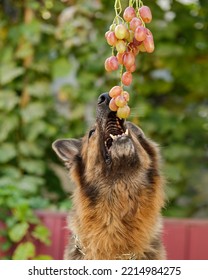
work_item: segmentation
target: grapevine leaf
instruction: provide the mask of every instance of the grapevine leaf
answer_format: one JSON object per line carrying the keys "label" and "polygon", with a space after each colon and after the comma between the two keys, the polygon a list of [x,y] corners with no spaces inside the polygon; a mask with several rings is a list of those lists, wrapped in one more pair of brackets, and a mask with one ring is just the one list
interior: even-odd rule
{"label": "grapevine leaf", "polygon": [[46,227],[42,225],[37,225],[33,231],[32,234],[32,236],[44,243],[44,244],[49,245],[51,244],[51,240],[49,239],[50,237],[50,233],[48,229]]}
{"label": "grapevine leaf", "polygon": [[28,223],[24,222],[23,223],[19,223],[14,226],[10,229],[8,234],[9,234],[10,239],[14,242],[18,242],[21,241],[21,240],[25,235],[26,234],[29,227]]}
{"label": "grapevine leaf", "polygon": [[34,244],[33,244],[30,242],[27,242],[19,244],[14,252],[13,256],[12,257],[13,260],[25,260],[34,258],[35,254],[35,248]]}

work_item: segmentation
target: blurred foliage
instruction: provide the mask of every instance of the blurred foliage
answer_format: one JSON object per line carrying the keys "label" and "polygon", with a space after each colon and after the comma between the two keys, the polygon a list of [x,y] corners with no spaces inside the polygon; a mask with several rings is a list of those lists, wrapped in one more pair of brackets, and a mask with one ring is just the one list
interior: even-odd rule
{"label": "blurred foliage", "polygon": [[[47,0],[43,1],[27,0],[0,0],[0,7],[0,128],[0,190],[13,186],[22,198],[29,200],[28,205],[33,209],[55,205],[60,208],[67,208],[66,195],[57,176],[51,166],[51,162],[58,162],[51,148],[51,143],[58,138],[82,136],[94,118],[96,100],[100,93],[107,91],[118,82],[117,73],[105,73],[103,64],[105,59],[112,53],[104,37],[114,17],[113,1],[101,0],[86,1],[80,0]],[[144,0],[144,4],[149,5],[153,12],[153,22],[149,25],[155,39],[156,51],[152,54],[142,54],[138,56],[138,69],[133,76],[133,85],[128,89],[131,94],[130,105],[132,109],[131,120],[142,127],[146,134],[160,144],[164,160],[164,173],[167,179],[167,190],[169,201],[164,215],[180,217],[208,217],[208,97],[207,93],[208,83],[208,40],[208,8],[206,0],[195,1],[195,3],[185,4],[178,0],[162,1]],[[123,8],[129,1],[123,0]],[[2,201],[0,208],[6,207]],[[25,223],[21,231],[26,229]]]}
{"label": "blurred foliage", "polygon": [[50,245],[50,234],[48,230],[41,222],[37,217],[35,213],[32,211],[34,204],[37,204],[37,198],[33,198],[32,196],[26,197],[23,190],[22,190],[17,187],[6,186],[0,188],[0,221],[5,225],[0,227],[0,235],[4,242],[2,242],[0,249],[1,252],[5,252],[5,258],[8,259],[18,260],[35,259],[51,259],[51,257],[46,255],[38,255],[36,251],[35,243],[38,241],[46,245]]}

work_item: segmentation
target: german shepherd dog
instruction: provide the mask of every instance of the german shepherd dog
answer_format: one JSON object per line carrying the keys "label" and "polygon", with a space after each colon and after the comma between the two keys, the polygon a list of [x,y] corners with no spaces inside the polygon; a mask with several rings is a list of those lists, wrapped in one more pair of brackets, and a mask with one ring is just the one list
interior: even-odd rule
{"label": "german shepherd dog", "polygon": [[65,259],[84,260],[112,260],[119,259],[152,260],[165,259],[165,252],[161,240],[161,231],[162,227],[161,210],[164,205],[164,198],[163,179],[160,173],[160,159],[157,145],[145,137],[143,131],[131,122],[126,122],[118,118],[115,112],[110,111],[109,106],[110,96],[106,93],[100,96],[97,103],[96,122],[89,132],[81,139],[65,139],[55,141],[52,146],[57,154],[65,164],[76,186],[73,198],[74,210],[70,217],[70,229],[73,235],[65,251]]}

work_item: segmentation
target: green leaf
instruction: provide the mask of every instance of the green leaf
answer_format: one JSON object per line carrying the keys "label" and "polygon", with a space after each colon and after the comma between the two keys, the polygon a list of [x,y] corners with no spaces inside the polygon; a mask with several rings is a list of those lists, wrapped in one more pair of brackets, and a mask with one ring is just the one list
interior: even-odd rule
{"label": "green leaf", "polygon": [[18,143],[19,153],[20,151],[21,155],[28,157],[34,156],[35,157],[39,157],[43,156],[44,152],[38,145],[37,143],[33,142],[26,141],[22,141]]}
{"label": "green leaf", "polygon": [[16,157],[17,152],[16,151],[14,144],[10,143],[3,143],[5,144],[1,144],[0,155],[0,163],[5,163]]}
{"label": "green leaf", "polygon": [[0,123],[0,132],[1,130],[0,137],[0,142],[2,142],[6,140],[11,132],[13,132],[18,126],[18,117],[16,115],[12,115],[10,116],[6,117],[8,118],[3,118],[1,122]]}
{"label": "green leaf", "polygon": [[42,178],[38,176],[24,175],[21,180],[20,180],[16,183],[17,187],[18,187],[22,190],[23,190],[31,195],[36,193],[38,189],[40,186],[44,186],[45,181],[44,178]]}
{"label": "green leaf", "polygon": [[53,72],[53,76],[56,80],[56,78],[64,77],[68,75],[71,69],[71,66],[69,62],[66,58],[60,58],[58,59],[54,62],[52,70]]}
{"label": "green leaf", "polygon": [[42,160],[23,159],[19,162],[21,168],[25,171],[31,174],[43,175],[45,171],[46,165],[45,167],[45,162]]}
{"label": "green leaf", "polygon": [[20,199],[18,202],[18,204],[13,210],[12,208],[12,213],[13,215],[18,221],[30,223],[37,223],[39,221],[37,217],[33,212],[29,205],[28,200],[24,199]]}
{"label": "green leaf", "polygon": [[19,98],[16,93],[15,91],[9,90],[0,90],[0,109],[3,111],[9,112],[12,111],[19,102]]}
{"label": "green leaf", "polygon": [[45,226],[41,225],[37,225],[33,231],[32,232],[32,236],[37,239],[44,243],[44,244],[49,245],[51,244],[50,236],[50,232],[49,231]]}
{"label": "green leaf", "polygon": [[20,243],[22,244],[18,245],[12,257],[13,260],[25,260],[34,258],[35,254],[35,248],[34,244],[33,244],[30,242],[26,242],[24,243]]}
{"label": "green leaf", "polygon": [[34,18],[31,22],[23,24],[22,27],[22,31],[24,35],[24,36],[28,41],[34,45],[36,45],[40,42],[41,38],[41,22],[35,19]]}
{"label": "green leaf", "polygon": [[28,223],[22,222],[24,223],[21,223],[17,224],[10,229],[8,233],[10,238],[13,242],[18,242],[22,240],[22,239],[25,235],[26,234],[29,227]]}
{"label": "green leaf", "polygon": [[[10,166],[6,165],[8,166],[2,166],[1,170],[1,174],[4,176],[6,176],[14,180],[16,180],[20,179],[21,175],[22,175],[20,170],[18,170],[20,169],[14,166]],[[7,191],[9,191],[9,195],[13,194],[14,192],[13,188],[12,188],[11,192],[9,187],[6,187]]]}
{"label": "green leaf", "polygon": [[30,43],[25,41],[26,42],[22,43],[18,49],[15,54],[16,58],[21,59],[23,59],[29,57],[33,55],[33,48]]}
{"label": "green leaf", "polygon": [[0,70],[0,83],[1,85],[5,85],[11,82],[16,78],[24,74],[25,70],[23,67],[19,67],[12,63],[7,63],[9,64],[5,64],[1,65]]}
{"label": "green leaf", "polygon": [[2,251],[6,251],[10,249],[12,247],[12,243],[9,241],[7,241],[2,244],[1,245],[1,249]]}
{"label": "green leaf", "polygon": [[23,109],[22,108],[21,114],[24,122],[26,123],[30,123],[36,120],[41,119],[46,115],[46,109],[44,104],[39,102],[33,102]]}
{"label": "green leaf", "polygon": [[40,81],[42,80],[38,81],[37,81],[29,85],[28,88],[27,88],[30,95],[31,96],[37,97],[39,98],[43,98],[49,95],[50,90],[49,83],[50,82],[44,81]]}

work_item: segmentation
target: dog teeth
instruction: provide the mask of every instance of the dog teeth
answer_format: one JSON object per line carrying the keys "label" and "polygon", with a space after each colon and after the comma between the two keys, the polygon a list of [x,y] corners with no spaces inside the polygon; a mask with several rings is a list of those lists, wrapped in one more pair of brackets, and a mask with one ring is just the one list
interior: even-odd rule
{"label": "dog teeth", "polygon": [[114,135],[110,134],[110,137],[114,140],[120,137],[124,136],[128,136],[129,134],[129,132],[127,128],[125,132],[126,133],[124,133],[120,135]]}
{"label": "dog teeth", "polygon": [[113,140],[117,138],[117,136],[110,134],[110,136]]}

